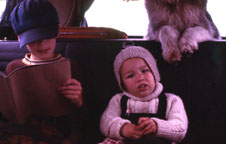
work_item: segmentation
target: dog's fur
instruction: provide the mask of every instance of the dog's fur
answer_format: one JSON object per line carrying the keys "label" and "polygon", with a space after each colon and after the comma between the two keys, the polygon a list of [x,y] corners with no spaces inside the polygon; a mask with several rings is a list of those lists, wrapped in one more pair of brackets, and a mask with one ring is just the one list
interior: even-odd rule
{"label": "dog's fur", "polygon": [[194,50],[198,50],[198,43],[203,41],[216,39],[220,39],[220,35],[209,14],[206,9],[207,0],[145,0],[145,6],[147,10],[149,21],[148,32],[145,38],[151,40],[156,40],[161,42],[163,59],[170,63],[175,62],[181,60],[182,54],[187,53],[191,54]]}

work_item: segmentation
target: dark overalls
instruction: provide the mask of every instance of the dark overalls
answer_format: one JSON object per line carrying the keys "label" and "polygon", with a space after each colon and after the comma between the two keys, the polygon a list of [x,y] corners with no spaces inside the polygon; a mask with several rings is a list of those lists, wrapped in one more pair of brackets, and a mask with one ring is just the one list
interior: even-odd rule
{"label": "dark overalls", "polygon": [[[121,99],[121,109],[122,111],[121,116],[122,118],[130,120],[132,123],[137,125],[140,117],[156,117],[161,119],[165,119],[167,102],[166,97],[163,92],[162,92],[160,96],[159,97],[159,103],[158,110],[156,114],[150,113],[126,113],[127,107],[127,102],[129,98],[130,97],[125,96],[124,94]],[[124,140],[125,144],[168,144],[172,143],[168,140],[163,138],[159,138],[149,134],[149,135],[142,136],[140,139],[136,140],[132,140],[126,139]]]}

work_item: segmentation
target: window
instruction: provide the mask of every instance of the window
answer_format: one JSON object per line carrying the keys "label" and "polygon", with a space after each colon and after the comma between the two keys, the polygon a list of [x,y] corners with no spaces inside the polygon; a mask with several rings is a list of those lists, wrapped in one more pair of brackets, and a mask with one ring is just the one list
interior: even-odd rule
{"label": "window", "polygon": [[[105,27],[109,27],[117,29],[125,32],[130,36],[144,36],[146,33],[148,24],[148,20],[146,10],[144,6],[144,0],[129,0],[131,1],[125,0],[95,0],[90,8],[86,13],[85,16],[87,20],[89,26]],[[226,35],[226,18],[225,20],[224,15],[226,12],[226,1],[219,1],[209,0],[208,3],[207,8],[211,16],[221,35],[221,36],[225,37]]]}
{"label": "window", "polygon": [[226,37],[226,21],[225,17],[226,9],[226,1],[224,0],[220,1],[212,0],[208,0],[207,9],[211,16],[220,33],[221,36]]}
{"label": "window", "polygon": [[86,13],[85,16],[87,20],[89,26],[107,27],[111,27],[125,32],[130,36],[141,36],[145,35],[147,30],[148,20],[145,8],[144,7],[144,0],[135,0],[131,1],[121,0],[95,0],[90,8]]}
{"label": "window", "polygon": [[0,20],[1,22],[3,12],[4,12],[6,4],[6,0],[0,0]]}

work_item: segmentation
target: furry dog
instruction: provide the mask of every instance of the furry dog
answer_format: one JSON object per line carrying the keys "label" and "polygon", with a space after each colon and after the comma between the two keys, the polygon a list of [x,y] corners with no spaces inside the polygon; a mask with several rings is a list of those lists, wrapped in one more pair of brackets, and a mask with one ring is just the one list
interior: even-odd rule
{"label": "furry dog", "polygon": [[145,5],[149,19],[148,33],[145,38],[151,40],[156,40],[160,42],[162,47],[162,55],[165,60],[169,63],[175,62],[181,60],[182,54],[193,54],[194,50],[198,50],[198,43],[204,41],[216,39],[220,39],[220,35],[209,14],[206,8],[207,4],[207,0],[145,0]]}

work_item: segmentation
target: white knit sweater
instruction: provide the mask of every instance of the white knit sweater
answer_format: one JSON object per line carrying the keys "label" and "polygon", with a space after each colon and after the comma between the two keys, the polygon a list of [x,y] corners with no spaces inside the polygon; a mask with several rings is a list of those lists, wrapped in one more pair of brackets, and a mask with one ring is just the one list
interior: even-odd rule
{"label": "white knit sweater", "polygon": [[[123,93],[117,94],[113,96],[108,105],[106,109],[102,115],[100,122],[100,128],[103,134],[107,137],[115,139],[123,139],[120,134],[120,128],[126,123],[132,123],[128,120],[124,119],[120,117],[121,113],[121,109],[120,102],[122,96],[125,95],[129,97],[131,97],[130,98],[127,103],[127,110],[128,108],[131,113],[157,113],[159,101],[158,97],[162,91],[163,87],[161,83],[157,83],[155,91],[150,95],[144,98],[139,98],[129,94],[125,92]],[[157,123],[157,131],[156,136],[168,139],[174,143],[175,142],[179,142],[184,138],[187,131],[188,125],[188,121],[185,109],[182,101],[181,98],[171,93],[166,93],[167,100],[166,119],[168,120],[163,120],[155,117],[151,118]]]}

